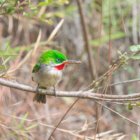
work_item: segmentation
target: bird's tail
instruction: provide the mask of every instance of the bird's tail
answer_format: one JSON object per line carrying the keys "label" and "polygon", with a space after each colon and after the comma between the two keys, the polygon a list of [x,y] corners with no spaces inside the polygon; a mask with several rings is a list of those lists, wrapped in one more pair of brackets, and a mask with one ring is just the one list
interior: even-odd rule
{"label": "bird's tail", "polygon": [[46,95],[40,94],[38,94],[38,93],[34,96],[33,101],[36,101],[40,103],[44,103],[45,105],[46,101]]}

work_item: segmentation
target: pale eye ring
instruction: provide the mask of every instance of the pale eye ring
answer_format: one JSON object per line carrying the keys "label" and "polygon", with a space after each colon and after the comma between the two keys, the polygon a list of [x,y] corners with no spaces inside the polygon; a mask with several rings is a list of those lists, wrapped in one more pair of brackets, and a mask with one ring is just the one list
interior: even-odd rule
{"label": "pale eye ring", "polygon": [[62,61],[58,58],[57,57],[56,62],[60,63]]}

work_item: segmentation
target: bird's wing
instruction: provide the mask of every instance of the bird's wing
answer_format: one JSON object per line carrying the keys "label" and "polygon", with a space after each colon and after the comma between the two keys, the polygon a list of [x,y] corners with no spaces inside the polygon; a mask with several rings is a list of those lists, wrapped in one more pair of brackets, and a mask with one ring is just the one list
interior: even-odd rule
{"label": "bird's wing", "polygon": [[41,65],[42,64],[38,63],[33,67],[32,73],[34,73],[38,72],[41,67]]}
{"label": "bird's wing", "polygon": [[33,68],[32,73],[35,73],[39,71],[43,63],[44,64],[45,64],[47,60],[48,56],[47,58],[46,52],[42,54],[39,58],[36,64]]}

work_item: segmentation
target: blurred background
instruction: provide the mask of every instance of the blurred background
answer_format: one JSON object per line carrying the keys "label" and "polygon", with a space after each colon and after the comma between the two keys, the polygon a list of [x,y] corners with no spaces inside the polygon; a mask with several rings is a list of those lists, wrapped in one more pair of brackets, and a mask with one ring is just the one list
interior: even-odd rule
{"label": "blurred background", "polygon": [[[32,69],[39,56],[44,50],[55,49],[60,51],[67,55],[68,58],[72,59],[81,60],[83,64],[68,66],[64,71],[64,75],[61,81],[57,87],[57,90],[72,91],[77,91],[86,88],[92,81],[97,79],[109,69],[110,64],[118,59],[120,52],[130,52],[129,47],[138,44],[140,41],[140,0],[115,0],[49,0],[0,0],[0,76],[9,80],[16,81],[20,83],[37,87],[36,83],[33,82],[31,77]],[[72,105],[76,98],[56,97],[47,96],[47,101],[46,105],[33,102],[32,99],[34,94],[25,92],[2,86],[0,86],[0,140],[26,140],[30,139],[37,140],[47,140],[54,128],[61,119],[68,108]],[[98,136],[102,140],[138,140],[140,132],[139,126],[131,122],[116,114],[110,110],[103,107],[101,108],[96,104],[94,100],[84,99],[80,99],[73,107],[63,120],[54,133],[51,140],[70,140],[93,139]],[[129,61],[128,64],[112,73],[110,80],[100,86],[106,86],[107,84],[121,82],[126,80],[139,78],[140,76],[139,60]],[[104,102],[108,107],[129,119],[139,124],[139,119],[140,111],[138,106],[133,108],[133,110],[129,110],[125,104],[109,103]],[[140,91],[140,81],[128,84],[122,84],[114,86],[107,91],[106,94],[122,95],[135,93]],[[48,39],[48,38],[63,18],[64,22],[58,30],[56,34],[52,39]]]}

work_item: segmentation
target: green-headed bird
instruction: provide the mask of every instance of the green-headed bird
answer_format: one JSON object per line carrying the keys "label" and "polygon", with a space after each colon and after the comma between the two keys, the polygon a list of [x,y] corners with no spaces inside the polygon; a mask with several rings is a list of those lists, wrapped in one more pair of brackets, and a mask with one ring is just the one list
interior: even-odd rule
{"label": "green-headed bird", "polygon": [[[60,81],[62,76],[62,72],[66,65],[69,64],[80,63],[80,61],[72,60],[68,60],[66,56],[62,53],[56,50],[49,50],[42,53],[37,62],[33,68],[32,73],[32,77],[33,81],[35,81],[38,85],[37,90],[38,88],[45,89],[49,89],[53,87],[54,89],[54,94],[55,92],[55,88],[56,84]],[[46,103],[46,95],[41,94],[37,93],[34,97],[34,99],[33,100],[38,102],[45,103]]]}

